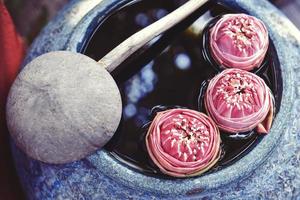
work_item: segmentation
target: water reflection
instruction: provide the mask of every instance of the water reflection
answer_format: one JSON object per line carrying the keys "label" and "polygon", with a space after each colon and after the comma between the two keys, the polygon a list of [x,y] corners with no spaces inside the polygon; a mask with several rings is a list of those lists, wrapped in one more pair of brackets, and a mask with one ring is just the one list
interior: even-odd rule
{"label": "water reflection", "polygon": [[191,68],[191,60],[189,56],[187,55],[189,54],[183,53],[179,53],[181,54],[177,54],[175,58],[175,64],[178,69],[182,70],[186,70],[190,68]]}
{"label": "water reflection", "polygon": [[127,104],[124,108],[124,114],[126,117],[127,118],[133,117],[137,112],[136,106],[134,104],[130,103],[131,104]]}
{"label": "water reflection", "polygon": [[144,13],[140,13],[136,15],[135,20],[136,24],[142,27],[148,26],[150,24],[150,20],[148,16]]}
{"label": "water reflection", "polygon": [[[153,91],[155,84],[157,81],[157,77],[153,69],[154,62],[152,60],[151,62],[144,66],[140,72],[132,77],[125,83],[126,101],[127,105],[125,105],[123,111],[124,111],[124,115],[125,119],[133,117],[138,113],[139,114],[139,118],[144,118],[146,119],[148,114],[148,109],[144,108],[139,108],[137,111],[136,105],[140,100]],[[142,113],[145,113],[145,115],[146,116],[142,116]],[[147,111],[146,112],[142,109],[146,109]],[[144,121],[144,119],[139,120]]]}
{"label": "water reflection", "polygon": [[168,13],[168,11],[164,9],[157,9],[154,11],[154,15],[156,19],[159,19],[167,15]]}

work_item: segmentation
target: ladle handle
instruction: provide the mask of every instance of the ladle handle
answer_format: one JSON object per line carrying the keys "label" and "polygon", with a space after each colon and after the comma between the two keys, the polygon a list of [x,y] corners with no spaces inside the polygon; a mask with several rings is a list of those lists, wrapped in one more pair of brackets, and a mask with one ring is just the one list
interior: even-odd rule
{"label": "ladle handle", "polygon": [[151,40],[172,27],[187,17],[192,13],[198,9],[204,4],[210,0],[189,0],[189,1],[172,12],[159,20],[136,33],[131,36],[124,41],[112,50],[99,61],[99,63],[103,64],[107,70],[107,71],[111,72],[116,69],[119,65],[131,55]]}

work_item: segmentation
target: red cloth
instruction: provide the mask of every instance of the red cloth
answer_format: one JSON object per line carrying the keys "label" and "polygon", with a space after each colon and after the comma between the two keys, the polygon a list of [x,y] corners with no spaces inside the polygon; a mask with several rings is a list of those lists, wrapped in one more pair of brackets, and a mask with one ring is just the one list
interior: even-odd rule
{"label": "red cloth", "polygon": [[24,46],[22,40],[16,32],[11,18],[7,10],[0,0],[0,198],[3,199],[13,200],[14,199],[23,199],[20,187],[11,156],[8,139],[8,133],[5,121],[5,110],[6,98],[10,87],[17,73],[24,54]]}

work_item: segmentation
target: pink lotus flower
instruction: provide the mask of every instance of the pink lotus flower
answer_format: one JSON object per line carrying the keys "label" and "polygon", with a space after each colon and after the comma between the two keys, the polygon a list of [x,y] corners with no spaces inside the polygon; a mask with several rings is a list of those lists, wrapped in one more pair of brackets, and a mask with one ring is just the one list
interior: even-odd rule
{"label": "pink lotus flower", "polygon": [[210,169],[218,160],[220,155],[220,137],[218,129],[214,122],[209,117],[202,113],[187,109],[172,109],[158,113],[151,124],[146,136],[146,144],[149,155],[155,164],[160,168],[161,172],[171,176],[179,177],[196,176]]}
{"label": "pink lotus flower", "polygon": [[258,133],[268,133],[271,127],[273,116],[273,97],[270,90],[263,79],[252,73],[238,69],[226,69],[212,79],[209,84],[205,96],[204,102],[207,111],[219,128],[230,133],[245,132],[254,129],[256,126]]}
{"label": "pink lotus flower", "polygon": [[210,33],[210,48],[212,56],[221,67],[226,68],[237,68],[249,71],[257,67],[262,63],[268,48],[269,43],[268,32],[263,22],[256,18],[245,14],[226,14],[211,28]]}

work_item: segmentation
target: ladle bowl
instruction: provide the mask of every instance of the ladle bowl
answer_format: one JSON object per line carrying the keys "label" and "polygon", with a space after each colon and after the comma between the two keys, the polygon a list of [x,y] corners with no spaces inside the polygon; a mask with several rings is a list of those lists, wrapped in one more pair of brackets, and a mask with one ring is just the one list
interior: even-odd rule
{"label": "ladle bowl", "polygon": [[121,117],[122,105],[120,94],[117,86],[113,79],[105,68],[90,58],[82,54],[65,51],[55,51],[43,55],[29,63],[19,75],[12,88],[8,99],[7,108],[7,120],[10,133],[18,145],[30,156],[43,162],[56,163],[56,164],[70,162],[84,157],[103,146],[114,134],[118,126]]}

